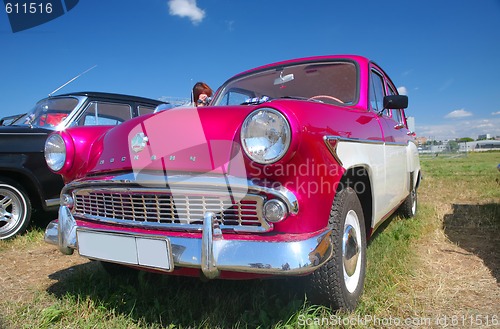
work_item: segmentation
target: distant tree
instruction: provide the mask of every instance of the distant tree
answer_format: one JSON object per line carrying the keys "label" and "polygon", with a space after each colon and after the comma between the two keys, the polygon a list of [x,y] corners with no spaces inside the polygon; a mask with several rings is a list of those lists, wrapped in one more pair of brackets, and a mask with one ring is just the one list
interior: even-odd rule
{"label": "distant tree", "polygon": [[454,141],[449,141],[448,144],[449,150],[453,152],[458,150],[459,148],[458,142]]}
{"label": "distant tree", "polygon": [[459,138],[458,141],[459,142],[471,142],[475,140],[469,137],[461,137],[463,138]]}

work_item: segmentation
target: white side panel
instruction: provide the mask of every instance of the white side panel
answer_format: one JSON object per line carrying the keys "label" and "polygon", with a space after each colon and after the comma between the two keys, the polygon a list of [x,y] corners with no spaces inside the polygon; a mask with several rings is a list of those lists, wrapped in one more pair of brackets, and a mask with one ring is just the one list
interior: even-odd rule
{"label": "white side panel", "polygon": [[408,192],[407,157],[406,145],[387,145],[383,143],[379,143],[367,141],[354,141],[338,140],[336,148],[336,153],[344,168],[348,169],[357,166],[364,166],[369,172],[371,181],[373,197],[373,210],[375,225],[396,206]]}
{"label": "white side panel", "polygon": [[409,177],[407,167],[407,150],[406,146],[398,145],[385,145],[386,154],[386,171],[387,177],[386,181],[387,185],[386,190],[387,196],[389,200],[388,205],[389,208],[387,212],[393,209],[400,204],[404,197],[408,196],[409,190]]}
{"label": "white side panel", "polygon": [[417,146],[413,143],[409,143],[407,150],[408,167],[408,171],[414,173],[413,181],[415,185],[417,182],[418,173],[420,172],[420,166],[418,150]]}
{"label": "white side panel", "polygon": [[383,205],[387,205],[389,201],[386,196],[386,169],[384,163],[385,153],[383,144],[372,144],[356,142],[338,141],[337,148],[337,155],[346,169],[360,165],[366,167],[369,173],[371,179],[372,191],[374,199],[373,206],[373,213],[376,222],[382,218],[386,207]]}

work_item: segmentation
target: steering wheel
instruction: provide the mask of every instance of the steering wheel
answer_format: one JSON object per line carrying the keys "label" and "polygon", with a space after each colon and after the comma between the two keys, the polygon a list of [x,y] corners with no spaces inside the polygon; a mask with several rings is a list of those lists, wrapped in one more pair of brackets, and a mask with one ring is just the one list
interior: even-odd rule
{"label": "steering wheel", "polygon": [[345,103],[341,100],[335,97],[327,95],[319,95],[311,97],[307,100],[314,100],[322,98],[330,99],[342,104],[344,104]]}

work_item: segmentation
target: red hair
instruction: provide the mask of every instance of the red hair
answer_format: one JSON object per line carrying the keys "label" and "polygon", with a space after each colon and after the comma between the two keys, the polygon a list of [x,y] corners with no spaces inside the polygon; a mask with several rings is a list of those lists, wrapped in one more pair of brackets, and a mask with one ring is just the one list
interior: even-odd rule
{"label": "red hair", "polygon": [[198,82],[194,85],[193,89],[192,94],[193,92],[193,102],[196,104],[201,94],[205,94],[209,97],[211,97],[213,93],[212,89],[205,83],[203,82]]}

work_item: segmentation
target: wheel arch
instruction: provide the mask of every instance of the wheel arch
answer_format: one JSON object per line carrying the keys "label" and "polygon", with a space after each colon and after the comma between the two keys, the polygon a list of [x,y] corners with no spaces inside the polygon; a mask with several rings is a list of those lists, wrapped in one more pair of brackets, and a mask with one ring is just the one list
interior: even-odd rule
{"label": "wheel arch", "polygon": [[416,179],[416,183],[415,188],[418,189],[420,185],[422,179],[421,170],[418,170]]}
{"label": "wheel arch", "polygon": [[373,230],[373,198],[371,176],[371,169],[366,165],[357,165],[347,169],[341,179],[338,191],[346,187],[351,187],[356,193],[360,201],[363,212],[367,241],[369,238]]}
{"label": "wheel arch", "polygon": [[33,208],[43,208],[43,203],[39,189],[36,182],[27,174],[16,170],[7,169],[3,168],[4,169],[0,169],[0,180],[3,178],[15,181],[24,188],[25,192],[27,193]]}

